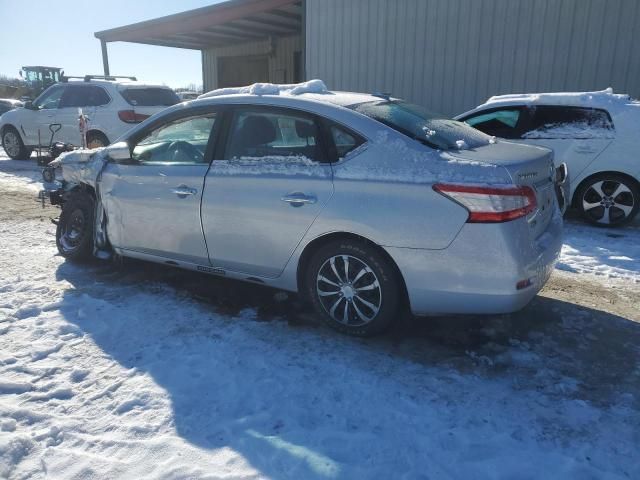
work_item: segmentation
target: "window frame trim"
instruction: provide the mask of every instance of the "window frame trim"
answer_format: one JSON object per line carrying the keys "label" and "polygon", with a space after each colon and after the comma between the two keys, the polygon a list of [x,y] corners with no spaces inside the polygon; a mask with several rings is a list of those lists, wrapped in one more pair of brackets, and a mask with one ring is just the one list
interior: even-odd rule
{"label": "window frame trim", "polygon": [[[526,105],[526,111],[527,121],[525,130],[522,133],[520,138],[524,140],[530,140],[523,137],[525,134],[536,130],[537,128],[532,129],[534,112],[532,110],[539,107],[546,108],[554,108],[572,110],[583,110],[603,112],[607,118],[611,126],[610,130],[615,136],[616,132],[616,127],[610,114],[606,109],[597,107],[590,107],[575,105],[565,105],[543,104],[533,104],[529,105]],[[556,137],[536,137],[535,140],[579,140],[573,137],[564,137],[560,138]],[[579,139],[582,140],[594,140],[591,138]]]}
{"label": "window frame trim", "polygon": [[235,103],[226,105],[225,120],[220,133],[221,133],[214,157],[214,161],[218,161],[231,160],[225,156],[231,139],[231,129],[237,113],[243,111],[249,110],[254,112],[258,112],[262,111],[271,113],[276,112],[281,112],[285,114],[295,115],[312,120],[317,128],[318,134],[318,145],[321,157],[327,160],[321,161],[314,159],[309,159],[319,165],[326,165],[336,162],[331,160],[330,149],[328,143],[327,132],[324,127],[323,123],[324,117],[315,113],[293,107],[277,105],[269,105],[245,103]]}
{"label": "window frame trim", "polygon": [[[58,84],[54,84],[46,89],[33,101],[33,105],[36,107],[36,111],[49,110],[56,110],[60,108],[59,105],[65,90],[66,86]],[[48,93],[59,89],[62,93],[55,108],[47,108],[45,109],[38,105],[38,100]]]}
{"label": "window frame trim", "polygon": [[[180,110],[157,119],[150,123],[130,137],[126,139],[130,152],[131,160],[123,163],[127,164],[139,166],[157,166],[161,165],[170,166],[201,166],[209,168],[214,158],[217,148],[217,144],[220,140],[224,117],[227,109],[219,105],[214,106],[208,105],[206,106],[196,107],[187,111]],[[216,115],[216,119],[212,127],[204,154],[205,162],[199,163],[152,162],[154,163],[143,162],[133,159],[133,150],[136,144],[153,131],[180,120],[195,117],[205,116],[212,113]],[[216,125],[221,125],[217,129]]]}
{"label": "window frame trim", "polygon": [[65,94],[75,87],[76,89],[83,88],[88,88],[90,87],[97,88],[103,91],[109,100],[107,103],[99,105],[94,105],[72,106],[65,106],[59,105],[57,109],[68,108],[94,108],[105,107],[109,105],[113,102],[113,99],[106,89],[99,85],[92,84],[88,85],[67,85],[59,102],[62,103],[62,100]]}
{"label": "window frame trim", "polygon": [[[510,137],[502,137],[496,136],[496,137],[508,140],[515,140],[522,139],[525,132],[530,123],[530,116],[528,106],[523,104],[519,104],[515,105],[492,107],[477,111],[464,117],[460,118],[460,121],[465,123],[470,119],[479,116],[505,110],[520,110],[520,115],[513,132],[518,136]],[[468,124],[472,128],[479,130],[487,135],[491,135],[475,127]]]}

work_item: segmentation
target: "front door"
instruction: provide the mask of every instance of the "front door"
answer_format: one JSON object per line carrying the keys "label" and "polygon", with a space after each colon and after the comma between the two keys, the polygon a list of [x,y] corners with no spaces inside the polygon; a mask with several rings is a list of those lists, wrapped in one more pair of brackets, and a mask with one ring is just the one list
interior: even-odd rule
{"label": "front door", "polygon": [[214,160],[207,176],[202,205],[202,220],[212,265],[230,271],[265,277],[276,277],[282,272],[293,252],[333,193],[332,171],[322,144],[319,126],[313,116],[295,110],[271,107],[237,107],[231,114],[231,123],[222,160]]}
{"label": "front door", "polygon": [[146,132],[137,140],[132,140],[132,161],[125,163],[109,163],[103,172],[100,183],[100,192],[108,218],[109,239],[113,246],[126,250],[198,264],[208,264],[208,255],[200,220],[200,205],[205,177],[213,149],[213,133],[216,123],[216,113],[208,113],[174,120]]}
{"label": "front door", "polygon": [[24,117],[21,127],[21,132],[24,136],[25,144],[30,145],[43,145],[48,146],[51,136],[50,125],[57,123],[57,110],[65,87],[58,85],[51,87],[41,94],[33,103],[33,108],[29,109],[24,109]]}

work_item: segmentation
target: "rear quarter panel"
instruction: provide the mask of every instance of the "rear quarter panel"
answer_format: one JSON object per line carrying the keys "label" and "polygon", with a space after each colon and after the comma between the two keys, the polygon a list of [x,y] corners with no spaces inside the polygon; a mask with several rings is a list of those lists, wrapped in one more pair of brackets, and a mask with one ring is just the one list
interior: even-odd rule
{"label": "rear quarter panel", "polygon": [[[420,167],[411,161],[411,153],[398,149],[398,155],[390,158],[389,153],[376,142],[372,142],[354,154],[333,165],[334,185],[334,195],[319,216],[306,237],[309,241],[324,234],[334,232],[346,232],[358,234],[382,246],[434,249],[445,249],[453,240],[468,218],[468,211],[456,203],[435,192],[432,187],[437,178],[429,167],[442,161],[436,152],[425,154],[421,152]],[[390,144],[387,138],[386,146]]]}

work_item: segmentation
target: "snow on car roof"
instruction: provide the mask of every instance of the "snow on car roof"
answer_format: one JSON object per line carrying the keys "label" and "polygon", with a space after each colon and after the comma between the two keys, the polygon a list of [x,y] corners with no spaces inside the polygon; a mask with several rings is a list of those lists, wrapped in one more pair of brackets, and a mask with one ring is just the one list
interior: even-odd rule
{"label": "snow on car roof", "polygon": [[490,104],[512,104],[516,103],[533,104],[543,104],[573,106],[585,106],[602,107],[623,106],[632,103],[638,103],[631,99],[629,95],[623,94],[614,94],[613,89],[610,87],[602,91],[586,92],[573,92],[539,93],[513,94],[494,96],[488,99],[485,105]]}
{"label": "snow on car roof", "polygon": [[305,93],[324,93],[329,91],[322,80],[315,79],[306,82],[294,84],[255,83],[248,86],[224,88],[217,89],[199,96],[199,98],[208,98],[220,96],[248,94],[251,95],[299,95]]}
{"label": "snow on car roof", "polygon": [[330,91],[322,80],[315,79],[306,82],[294,84],[255,83],[249,86],[225,88],[217,89],[199,96],[198,99],[202,99],[225,96],[242,95],[273,96],[296,96],[307,99],[344,106],[378,99],[374,95],[362,93],[334,91]]}

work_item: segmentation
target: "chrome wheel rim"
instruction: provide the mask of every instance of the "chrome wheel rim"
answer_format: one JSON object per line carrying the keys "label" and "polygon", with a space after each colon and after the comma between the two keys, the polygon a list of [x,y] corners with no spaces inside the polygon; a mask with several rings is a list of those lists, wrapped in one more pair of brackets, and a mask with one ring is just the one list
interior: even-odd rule
{"label": "chrome wheel rim", "polygon": [[72,251],[80,245],[82,241],[84,233],[85,219],[83,211],[80,209],[75,209],[69,217],[69,220],[64,227],[60,239],[60,243],[65,251]]}
{"label": "chrome wheel rim", "polygon": [[334,321],[350,327],[360,327],[372,322],[378,314],[382,303],[382,290],[379,280],[371,268],[361,259],[348,255],[337,255],[325,260],[318,272],[316,282],[316,293],[323,308]]}
{"label": "chrome wheel rim", "polygon": [[585,192],[582,199],[582,206],[586,216],[591,220],[596,223],[604,225],[614,225],[625,221],[634,209],[636,200],[632,192],[626,184],[615,180],[604,180],[596,182],[588,187]]}
{"label": "chrome wheel rim", "polygon": [[3,140],[3,147],[8,155],[13,157],[18,155],[20,151],[21,147],[17,136],[14,132],[10,131],[5,134]]}

